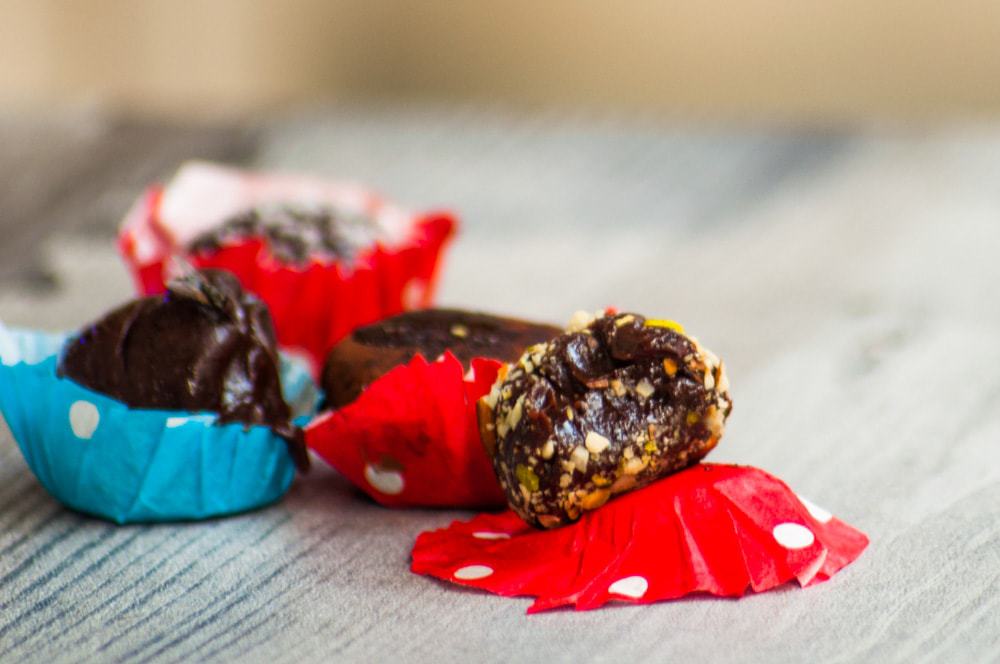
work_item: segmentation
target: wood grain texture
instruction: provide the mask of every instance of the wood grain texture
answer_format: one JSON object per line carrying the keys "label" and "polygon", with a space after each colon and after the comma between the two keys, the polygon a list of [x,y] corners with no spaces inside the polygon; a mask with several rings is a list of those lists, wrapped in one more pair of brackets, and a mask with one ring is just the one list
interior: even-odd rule
{"label": "wood grain texture", "polygon": [[[679,318],[730,365],[735,407],[730,429],[711,459],[751,463],[779,475],[798,491],[869,533],[873,543],[862,558],[828,583],[806,590],[791,587],[738,601],[695,598],[652,606],[524,616],[528,602],[460,590],[408,573],[408,552],[417,533],[467,515],[448,511],[390,511],[371,504],[325,467],[298,481],[282,503],[257,513],[200,524],[116,527],[68,512],[48,497],[29,473],[6,430],[0,436],[0,661],[429,661],[702,661],[739,662],[995,661],[1000,647],[1000,312],[996,291],[1000,242],[1000,132],[963,130],[907,136],[673,132],[661,128],[559,117],[512,119],[484,112],[383,112],[364,110],[289,119],[264,126],[254,147],[258,165],[356,176],[414,205],[451,204],[466,221],[444,277],[442,301],[561,321],[575,309],[612,305]],[[104,231],[95,238],[65,232],[51,237],[46,253],[63,287],[43,296],[9,288],[0,293],[0,317],[9,323],[72,328],[126,296],[129,288]]]}
{"label": "wood grain texture", "polygon": [[227,160],[246,160],[251,156],[255,140],[251,129],[235,127],[154,124],[91,113],[86,115],[70,114],[60,117],[0,117],[0,199],[4,203],[0,212],[0,229],[4,239],[0,246],[0,282],[12,286],[32,284],[44,286],[55,277],[38,252],[53,229],[79,234],[108,233],[144,186],[169,176],[179,160],[192,157]]}

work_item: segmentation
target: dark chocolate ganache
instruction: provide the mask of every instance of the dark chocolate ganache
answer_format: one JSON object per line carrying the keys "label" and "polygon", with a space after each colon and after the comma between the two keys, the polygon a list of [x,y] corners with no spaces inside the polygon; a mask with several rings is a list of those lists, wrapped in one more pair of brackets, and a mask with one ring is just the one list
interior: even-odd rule
{"label": "dark chocolate ganache", "polygon": [[468,369],[472,358],[483,357],[507,362],[515,360],[527,346],[550,339],[562,331],[553,326],[479,313],[447,309],[430,309],[404,313],[359,329],[335,346],[329,355],[323,373],[323,385],[329,407],[338,408],[353,402],[370,383],[396,366],[407,363],[418,353],[430,362],[448,350]]}
{"label": "dark chocolate ganache", "polygon": [[81,331],[66,347],[58,368],[59,374],[135,408],[217,412],[221,423],[236,422],[266,426],[285,439],[299,469],[309,466],[301,431],[291,423],[291,410],[283,399],[273,325],[267,307],[251,294],[243,292],[236,278],[225,271],[207,270],[190,274],[169,283],[165,295],[137,299],[114,310]]}
{"label": "dark chocolate ganache", "polygon": [[672,322],[649,320],[637,314],[604,315],[548,342],[528,348],[479,405],[481,434],[511,507],[528,522],[539,527],[554,527],[577,520],[584,511],[598,508],[614,495],[642,486],[698,462],[717,444],[732,406],[722,363]]}

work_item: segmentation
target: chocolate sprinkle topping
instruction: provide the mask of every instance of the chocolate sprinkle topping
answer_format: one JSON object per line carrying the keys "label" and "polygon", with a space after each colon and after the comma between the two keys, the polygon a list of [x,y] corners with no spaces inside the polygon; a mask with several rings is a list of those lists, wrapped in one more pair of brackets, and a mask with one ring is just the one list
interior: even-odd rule
{"label": "chocolate sprinkle topping", "polygon": [[229,244],[252,237],[262,238],[274,256],[282,262],[301,265],[314,258],[352,262],[360,251],[372,245],[382,236],[375,220],[369,216],[352,215],[326,207],[309,207],[290,204],[274,204],[249,210],[224,222],[218,227],[197,237],[189,246],[191,253],[212,253]]}

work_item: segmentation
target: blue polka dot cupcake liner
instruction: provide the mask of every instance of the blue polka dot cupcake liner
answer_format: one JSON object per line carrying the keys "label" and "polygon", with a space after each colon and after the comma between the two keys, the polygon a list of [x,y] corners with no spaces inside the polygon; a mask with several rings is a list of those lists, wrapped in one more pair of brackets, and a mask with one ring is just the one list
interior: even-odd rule
{"label": "blue polka dot cupcake liner", "polygon": [[[284,440],[265,426],[236,423],[218,424],[216,413],[137,409],[57,375],[58,359],[70,335],[8,329],[0,325],[0,409],[31,471],[53,497],[70,508],[120,524],[204,519],[248,511],[276,502],[288,491],[295,474],[295,465]],[[314,413],[320,396],[305,364],[283,356],[280,361],[283,393],[301,425]]]}

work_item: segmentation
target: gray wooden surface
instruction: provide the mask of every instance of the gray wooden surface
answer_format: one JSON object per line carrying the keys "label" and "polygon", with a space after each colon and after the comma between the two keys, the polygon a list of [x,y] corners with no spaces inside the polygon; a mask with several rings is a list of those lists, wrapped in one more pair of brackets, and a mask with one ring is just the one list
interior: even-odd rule
{"label": "gray wooden surface", "polygon": [[258,513],[196,525],[116,527],[67,512],[47,496],[29,473],[4,427],[0,437],[0,661],[457,661],[999,661],[1000,653],[1000,128],[842,133],[680,129],[552,115],[518,119],[479,110],[334,110],[241,128],[175,128],[115,122],[99,116],[0,121],[0,316],[6,323],[58,329],[77,326],[128,295],[129,286],[110,246],[111,229],[142,181],[168,171],[186,154],[360,178],[413,205],[451,204],[466,221],[445,275],[441,301],[561,321],[577,309],[609,305],[679,319],[728,362],[736,405],[730,428],[713,460],[753,463],[782,477],[801,493],[869,533],[871,549],[830,582],[807,590],[790,588],[737,601],[698,598],[646,607],[524,616],[528,603],[455,589],[408,572],[408,553],[416,533],[466,515],[454,511],[385,511],[362,498],[324,467],[297,482],[283,503]]}

